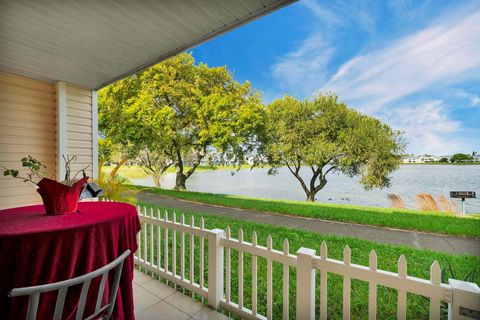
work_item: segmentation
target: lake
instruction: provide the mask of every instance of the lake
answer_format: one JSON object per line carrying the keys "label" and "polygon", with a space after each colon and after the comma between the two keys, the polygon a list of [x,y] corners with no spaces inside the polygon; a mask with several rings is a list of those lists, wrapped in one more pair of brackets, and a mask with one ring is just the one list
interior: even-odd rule
{"label": "lake", "polygon": [[[394,193],[401,196],[408,208],[415,208],[415,196],[422,192],[431,193],[436,199],[440,194],[449,198],[449,191],[477,191],[477,198],[480,191],[480,165],[402,165],[400,169],[392,174],[392,184],[390,188],[365,191],[358,183],[358,178],[349,178],[343,175],[331,174],[327,176],[328,182],[324,189],[317,194],[317,201],[331,203],[389,207],[390,203],[386,197],[387,193]],[[277,176],[267,176],[267,169],[258,168],[253,170],[243,169],[232,175],[232,170],[224,170],[202,171],[194,173],[187,181],[187,190],[194,191],[238,195],[261,198],[300,200],[305,200],[305,195],[298,182],[286,168],[280,168]],[[480,199],[466,199],[466,213],[480,213]],[[162,182],[162,188],[174,188],[175,175],[171,173],[164,176]],[[153,186],[153,181],[150,177],[140,179],[131,179],[131,182],[138,185]],[[302,173],[307,176],[310,169],[302,168]],[[456,200],[459,207],[462,201]]]}

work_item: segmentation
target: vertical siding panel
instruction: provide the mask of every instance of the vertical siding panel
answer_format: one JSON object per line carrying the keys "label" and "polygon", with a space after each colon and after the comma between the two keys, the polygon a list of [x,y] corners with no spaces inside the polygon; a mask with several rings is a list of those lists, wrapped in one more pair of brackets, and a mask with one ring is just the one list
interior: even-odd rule
{"label": "vertical siding panel", "polygon": [[[79,170],[88,166],[86,172],[88,176],[93,177],[94,173],[93,172],[93,145],[92,96],[92,91],[88,88],[83,87],[71,84],[67,84],[66,88],[67,110],[67,117],[70,121],[67,121],[67,153],[70,157],[74,155],[79,156],[74,167],[75,170]],[[87,116],[89,121],[86,123],[84,116]],[[81,121],[75,121],[75,119],[79,119]]]}

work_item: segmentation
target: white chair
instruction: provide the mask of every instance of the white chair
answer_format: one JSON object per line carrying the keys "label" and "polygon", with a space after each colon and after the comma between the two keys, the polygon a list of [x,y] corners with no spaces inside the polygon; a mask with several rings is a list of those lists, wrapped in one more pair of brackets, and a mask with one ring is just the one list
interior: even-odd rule
{"label": "white chair", "polygon": [[[43,285],[20,288],[16,288],[9,291],[8,297],[29,296],[29,300],[26,320],[35,320],[36,318],[40,295],[45,292],[58,291],[57,299],[55,306],[53,320],[61,320],[68,288],[77,285],[82,284],[82,289],[80,295],[78,307],[75,320],[86,320],[97,319],[99,315],[105,312],[103,319],[109,319],[113,311],[120,279],[123,267],[124,260],[130,255],[131,251],[127,250],[116,259],[110,263],[90,273],[71,279],[59,282]],[[91,280],[100,276],[102,276],[96,301],[95,312],[91,315],[84,319],[83,314]],[[114,279],[112,284],[108,301],[104,306],[101,306],[105,287],[109,271],[115,269]]]}

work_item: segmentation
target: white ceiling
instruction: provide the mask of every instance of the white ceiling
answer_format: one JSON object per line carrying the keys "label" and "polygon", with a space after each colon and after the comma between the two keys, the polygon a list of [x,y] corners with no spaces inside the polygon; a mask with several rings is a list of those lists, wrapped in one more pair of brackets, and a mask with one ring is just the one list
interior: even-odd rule
{"label": "white ceiling", "polygon": [[129,0],[39,0],[35,1],[13,0],[0,0],[0,70],[50,82],[54,82],[60,80],[97,89],[225,32],[291,3],[297,0],[139,0],[135,1]]}

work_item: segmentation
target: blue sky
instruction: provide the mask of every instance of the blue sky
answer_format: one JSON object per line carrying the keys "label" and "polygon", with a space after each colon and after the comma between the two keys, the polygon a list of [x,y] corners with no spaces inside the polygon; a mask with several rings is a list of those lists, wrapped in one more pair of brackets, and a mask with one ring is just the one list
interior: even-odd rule
{"label": "blue sky", "polygon": [[332,91],[338,94],[341,101],[362,112],[378,117],[396,129],[404,131],[408,142],[407,151],[411,153],[427,153],[439,155],[463,152],[480,151],[480,1],[440,1],[379,0],[375,1],[303,0],[201,45],[191,50],[195,58],[212,66],[227,65],[238,82],[249,80],[255,88],[263,93],[264,102],[268,103],[286,94],[302,98],[308,98],[319,92]]}

